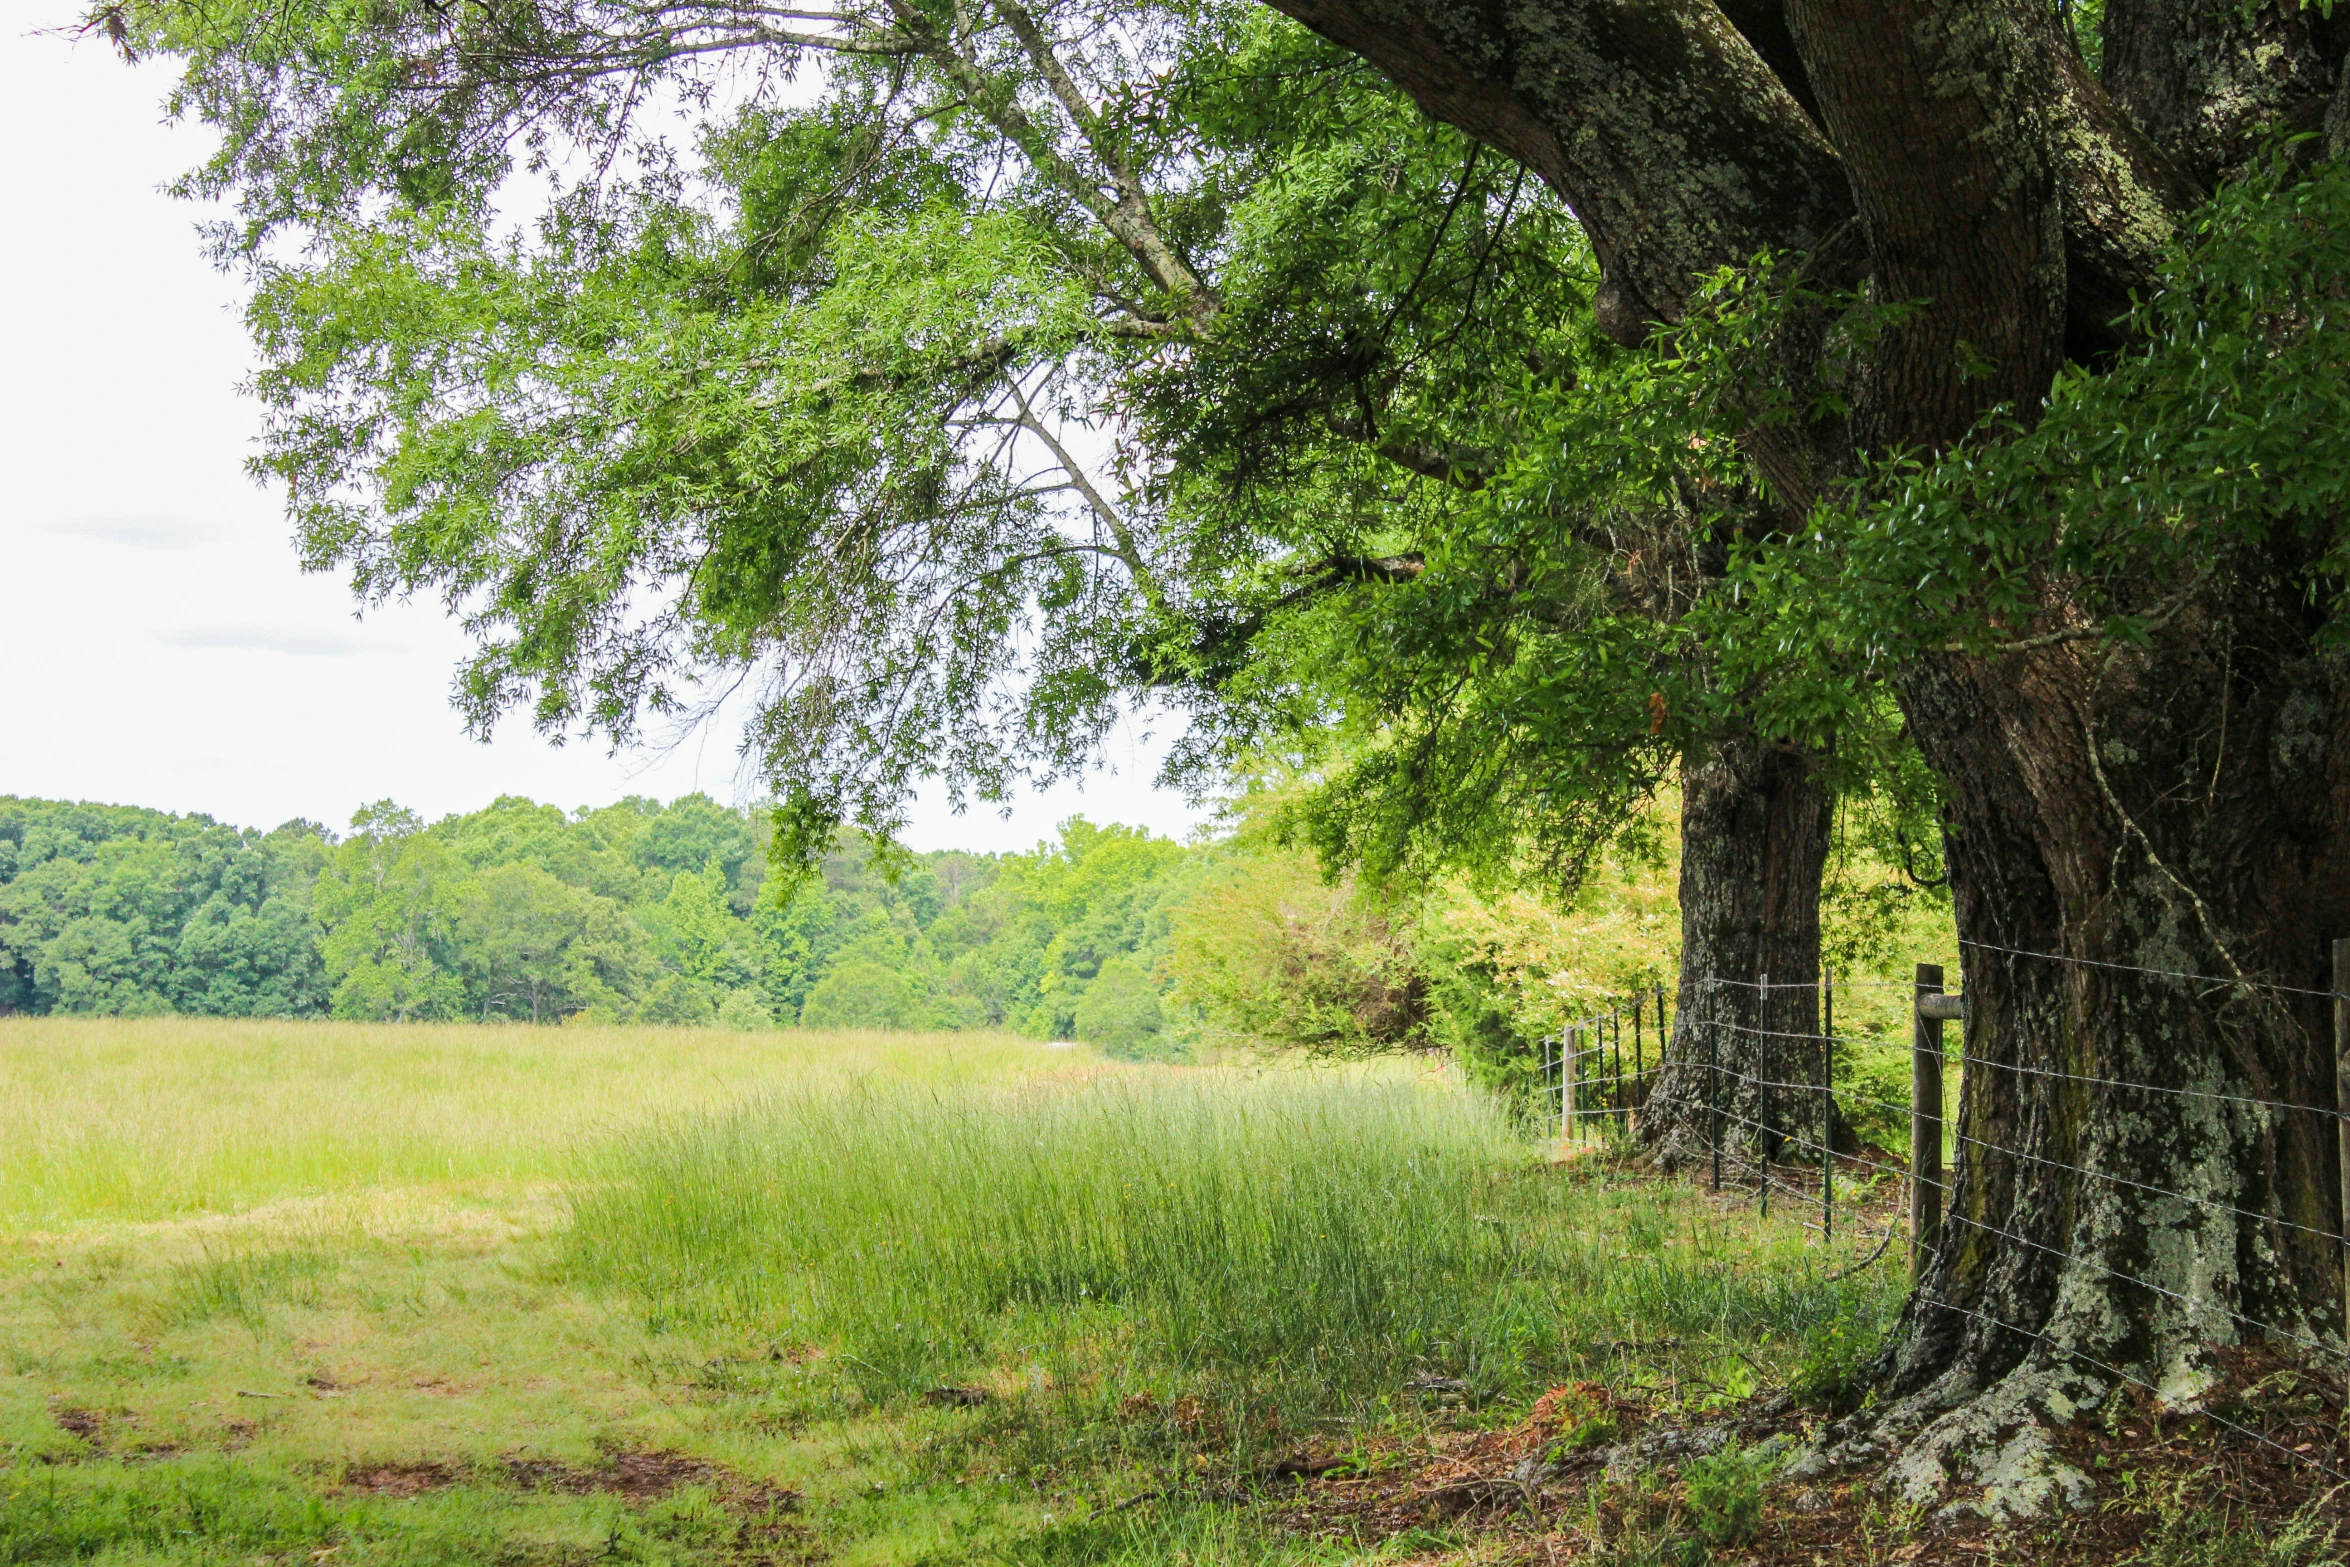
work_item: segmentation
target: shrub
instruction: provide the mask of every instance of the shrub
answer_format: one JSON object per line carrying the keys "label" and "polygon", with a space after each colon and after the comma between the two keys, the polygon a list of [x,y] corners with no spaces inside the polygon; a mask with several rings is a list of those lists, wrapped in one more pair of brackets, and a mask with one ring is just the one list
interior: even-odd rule
{"label": "shrub", "polygon": [[1761,1524],[1764,1486],[1777,1471],[1780,1455],[1768,1447],[1744,1448],[1734,1444],[1713,1455],[1693,1461],[1683,1470],[1684,1496],[1691,1523],[1701,1537],[1719,1550],[1740,1547],[1753,1539]]}
{"label": "shrub", "polygon": [[1157,993],[1146,974],[1129,959],[1113,958],[1105,962],[1075,1008],[1074,1031],[1078,1039],[1095,1045],[1113,1057],[1138,1060],[1165,1054],[1163,1013]]}
{"label": "shrub", "polygon": [[814,987],[802,1012],[803,1026],[828,1029],[909,1030],[923,1027],[920,1005],[906,981],[894,971],[868,959],[844,961]]}
{"label": "shrub", "polygon": [[1797,1403],[1835,1416],[1852,1412],[1864,1396],[1868,1385],[1867,1371],[1881,1337],[1872,1324],[1835,1320],[1815,1325],[1804,1337],[1801,1358],[1790,1380],[1788,1392]]}
{"label": "shrub", "polygon": [[663,976],[648,992],[637,1014],[637,1020],[644,1023],[675,1026],[704,1026],[715,1020],[716,1003],[706,988],[679,974],[672,973]]}
{"label": "shrub", "polygon": [[757,992],[749,989],[738,989],[728,993],[718,1010],[717,1021],[721,1027],[746,1032],[762,1031],[775,1027],[774,1016]]}
{"label": "shrub", "polygon": [[1222,876],[1196,893],[1177,918],[1173,954],[1178,998],[1201,1009],[1218,1029],[1279,1045],[1346,1054],[1420,1043],[1425,1021],[1425,980],[1404,936],[1349,883],[1329,885],[1301,853],[1270,850],[1227,866]]}

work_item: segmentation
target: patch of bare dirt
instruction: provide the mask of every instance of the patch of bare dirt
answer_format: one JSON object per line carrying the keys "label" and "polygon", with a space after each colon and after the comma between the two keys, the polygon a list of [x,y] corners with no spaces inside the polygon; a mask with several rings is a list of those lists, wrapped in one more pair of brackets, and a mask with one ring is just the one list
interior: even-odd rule
{"label": "patch of bare dirt", "polygon": [[795,1511],[801,1501],[797,1492],[755,1481],[727,1467],[673,1452],[638,1451],[613,1454],[597,1467],[585,1468],[552,1460],[509,1458],[500,1466],[507,1481],[524,1489],[557,1491],[572,1494],[609,1493],[640,1503],[659,1499],[688,1486],[704,1486],[733,1511],[748,1513]]}
{"label": "patch of bare dirt", "polygon": [[389,1497],[413,1496],[475,1480],[501,1482],[521,1489],[575,1495],[612,1494],[634,1505],[651,1504],[687,1487],[703,1487],[734,1520],[737,1530],[728,1559],[742,1567],[782,1567],[814,1560],[812,1537],[794,1516],[802,1499],[796,1491],[754,1480],[729,1468],[673,1452],[635,1451],[614,1453],[595,1466],[582,1466],[549,1459],[508,1458],[494,1465],[474,1466],[442,1461],[407,1461],[352,1468],[342,1475],[338,1491]]}
{"label": "patch of bare dirt", "polygon": [[61,1430],[93,1446],[103,1447],[106,1417],[98,1411],[63,1405],[52,1412],[53,1421]]}
{"label": "patch of bare dirt", "polygon": [[407,1497],[452,1486],[463,1477],[463,1471],[452,1464],[428,1461],[380,1464],[347,1470],[342,1477],[339,1490],[389,1497]]}

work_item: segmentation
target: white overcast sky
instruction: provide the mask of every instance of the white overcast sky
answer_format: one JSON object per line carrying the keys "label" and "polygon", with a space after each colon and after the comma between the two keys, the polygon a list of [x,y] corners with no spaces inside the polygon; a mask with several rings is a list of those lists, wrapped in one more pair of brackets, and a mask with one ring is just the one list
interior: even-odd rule
{"label": "white overcast sky", "polygon": [[[0,45],[0,201],[12,234],[0,251],[0,297],[11,301],[0,349],[0,793],[147,805],[264,827],[301,815],[340,828],[360,804],[388,796],[436,818],[514,792],[574,809],[638,792],[667,798],[699,788],[727,801],[746,798],[732,730],[712,726],[659,753],[611,754],[594,740],[552,747],[520,722],[486,745],[467,738],[446,698],[465,641],[432,604],[404,605],[357,620],[340,580],[300,574],[278,502],[243,474],[258,419],[237,388],[249,365],[235,282],[201,259],[193,209],[158,188],[202,157],[205,132],[161,123],[167,70],[126,67],[103,48],[31,33],[72,17],[71,0],[18,0]],[[1008,822],[983,807],[959,818],[926,799],[907,836],[915,848],[1024,849],[1073,812],[1180,834],[1200,818],[1179,796],[1150,786],[1163,746],[1132,726],[1111,745],[1109,773],[1020,802]]]}

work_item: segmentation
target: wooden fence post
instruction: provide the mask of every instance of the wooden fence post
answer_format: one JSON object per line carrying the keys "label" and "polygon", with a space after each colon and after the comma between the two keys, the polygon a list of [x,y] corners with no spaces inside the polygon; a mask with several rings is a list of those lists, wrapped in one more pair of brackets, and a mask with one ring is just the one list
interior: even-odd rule
{"label": "wooden fence post", "polygon": [[1942,1211],[1942,1069],[1943,971],[1939,965],[1919,964],[1915,968],[1913,1039],[1913,1107],[1911,1125],[1910,1225],[1911,1229],[1910,1279],[1914,1285],[1921,1276],[1929,1256],[1937,1244]]}

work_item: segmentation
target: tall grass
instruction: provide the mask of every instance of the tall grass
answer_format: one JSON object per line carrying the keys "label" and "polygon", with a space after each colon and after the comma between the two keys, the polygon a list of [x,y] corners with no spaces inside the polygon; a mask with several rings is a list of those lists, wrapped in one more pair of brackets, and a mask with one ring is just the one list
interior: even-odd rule
{"label": "tall grass", "polygon": [[[1496,1391],[1563,1369],[1601,1336],[1693,1332],[1791,1336],[1845,1315],[1853,1296],[1810,1269],[1729,1268],[1714,1237],[1688,1228],[1675,1193],[1591,1183],[1544,1164],[1495,1102],[1476,1092],[1332,1073],[1223,1074],[1171,1071],[966,1093],[901,1082],[783,1094],[729,1116],[676,1121],[620,1144],[578,1189],[569,1244],[574,1267],[639,1293],[656,1313],[737,1326],[829,1350],[880,1396],[1024,1364],[1129,1387],[1174,1382],[1329,1410],[1392,1395],[1414,1371],[1472,1378]],[[1741,1232],[1744,1262],[1762,1260]]]}
{"label": "tall grass", "polygon": [[0,1231],[235,1212],[277,1200],[408,1186],[556,1182],[568,1171],[576,1145],[664,1112],[727,1107],[786,1081],[834,1081],[877,1073],[961,1081],[1067,1068],[1070,1060],[1009,1036],[758,1033],[668,1029],[363,1025],[279,1020],[0,1018]]}

